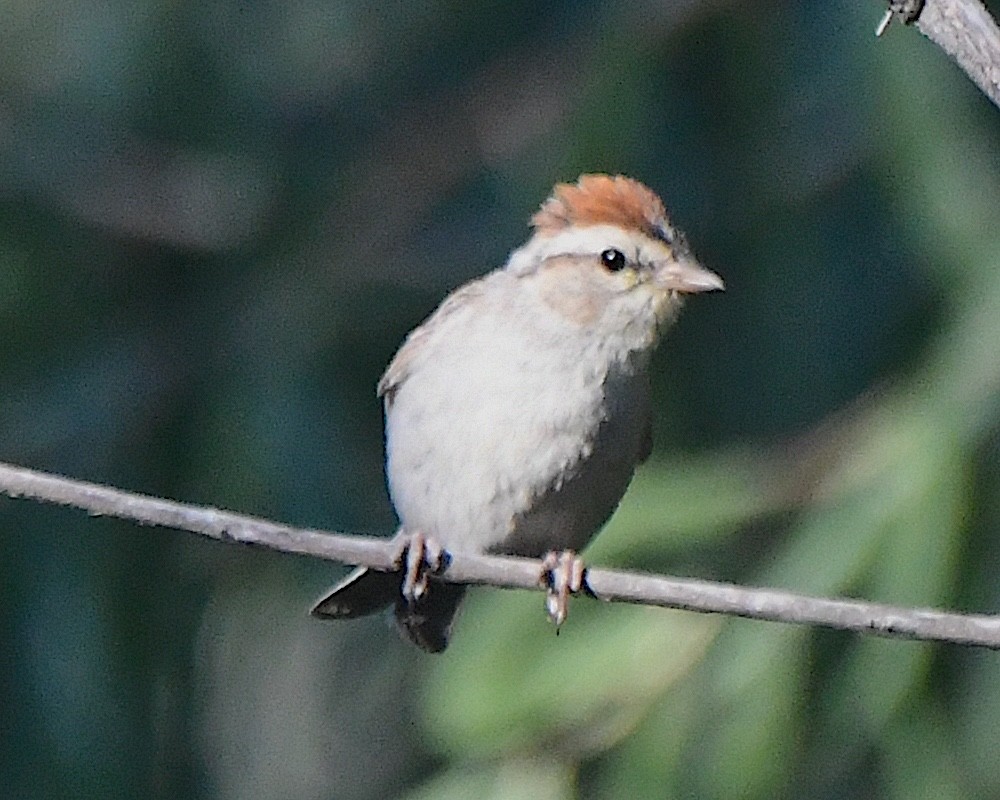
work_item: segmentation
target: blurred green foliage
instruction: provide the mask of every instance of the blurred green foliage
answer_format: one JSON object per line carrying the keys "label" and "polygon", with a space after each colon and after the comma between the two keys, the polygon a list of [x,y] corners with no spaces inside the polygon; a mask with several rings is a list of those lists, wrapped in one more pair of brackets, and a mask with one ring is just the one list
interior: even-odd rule
{"label": "blurred green foliage", "polygon": [[[403,335],[455,285],[502,262],[553,183],[587,171],[627,172],[661,191],[704,262],[726,277],[728,293],[694,301],[656,359],[656,451],[588,557],[594,563],[988,613],[1000,605],[1000,115],[932,44],[900,25],[875,42],[878,2],[456,3],[14,2],[4,3],[0,48],[0,459],[157,494],[330,529],[390,533],[394,521],[382,484],[381,413],[372,388]],[[428,658],[405,645],[382,619],[328,626],[305,616],[309,601],[336,576],[328,566],[30,504],[0,499],[1,793],[3,797],[376,798],[994,798],[1000,791],[1000,663],[993,653],[577,600],[559,637],[544,622],[539,595],[474,590],[447,654]]]}

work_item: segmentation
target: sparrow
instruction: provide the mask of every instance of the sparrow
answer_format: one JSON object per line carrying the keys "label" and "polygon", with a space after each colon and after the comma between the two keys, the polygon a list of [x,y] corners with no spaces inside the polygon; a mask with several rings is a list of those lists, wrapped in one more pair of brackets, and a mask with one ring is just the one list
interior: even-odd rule
{"label": "sparrow", "polygon": [[547,604],[557,626],[565,616],[566,594],[580,588],[583,565],[575,556],[609,519],[652,446],[649,362],[658,341],[679,312],[683,295],[724,289],[722,278],[697,263],[683,235],[673,226],[660,198],[642,183],[620,175],[586,174],[571,184],[558,184],[531,220],[533,234],[501,267],[456,289],[405,339],[377,386],[385,412],[386,473],[390,496],[400,522],[398,573],[358,568],[313,606],[315,616],[353,619],[391,606],[402,633],[425,651],[440,652],[447,647],[454,618],[467,586],[427,581],[445,551],[544,557],[543,573],[562,575]]}

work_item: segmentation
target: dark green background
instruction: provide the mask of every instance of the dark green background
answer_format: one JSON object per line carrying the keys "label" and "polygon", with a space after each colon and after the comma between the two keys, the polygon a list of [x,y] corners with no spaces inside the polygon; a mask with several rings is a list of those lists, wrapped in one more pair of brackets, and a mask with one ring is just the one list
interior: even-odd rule
{"label": "dark green background", "polygon": [[[328,529],[387,534],[395,523],[382,483],[381,411],[373,387],[400,340],[454,286],[503,262],[553,183],[589,171],[626,172],[661,192],[702,260],[726,278],[726,294],[695,298],[656,359],[656,451],[588,558],[593,563],[970,611],[996,612],[1000,593],[1000,114],[932,44],[899,24],[875,41],[880,2],[407,2],[74,1],[4,3],[0,25],[0,459],[162,496]],[[0,500],[0,796],[14,798],[934,798],[992,798],[1000,793],[1000,656],[990,652],[579,601],[558,639],[545,621],[539,594],[475,590],[447,654],[430,658],[405,645],[383,619],[323,625],[305,611],[342,568],[13,500]]]}

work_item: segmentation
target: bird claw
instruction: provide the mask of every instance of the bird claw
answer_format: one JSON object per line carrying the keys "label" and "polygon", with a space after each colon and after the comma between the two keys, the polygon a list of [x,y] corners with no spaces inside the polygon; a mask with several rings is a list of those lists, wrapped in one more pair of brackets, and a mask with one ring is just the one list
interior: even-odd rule
{"label": "bird claw", "polygon": [[444,550],[437,540],[430,538],[419,532],[408,535],[401,534],[398,538],[398,547],[394,557],[395,566],[403,572],[401,595],[409,606],[413,606],[427,594],[430,575],[439,571],[444,563]]}
{"label": "bird claw", "polygon": [[578,593],[582,588],[585,567],[583,561],[571,550],[547,552],[542,561],[542,572],[539,580],[543,586],[547,587],[546,608],[549,617],[558,630],[567,617],[569,598],[572,594]]}

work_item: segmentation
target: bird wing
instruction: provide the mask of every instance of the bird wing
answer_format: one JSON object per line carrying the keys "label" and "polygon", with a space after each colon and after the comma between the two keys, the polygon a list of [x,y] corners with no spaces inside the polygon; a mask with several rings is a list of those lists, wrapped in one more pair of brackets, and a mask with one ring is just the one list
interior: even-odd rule
{"label": "bird wing", "polygon": [[431,336],[458,310],[470,302],[475,302],[483,293],[483,283],[491,277],[488,275],[462,286],[447,297],[431,315],[428,319],[410,332],[390,363],[377,386],[377,396],[384,399],[387,406],[391,405],[395,393],[406,379]]}
{"label": "bird wing", "polygon": [[653,434],[651,417],[647,416],[645,422],[637,460],[637,464],[642,464],[648,459],[652,452],[653,448]]}

